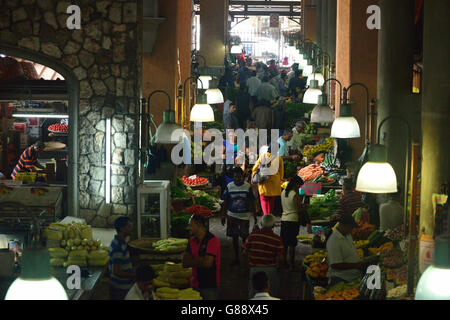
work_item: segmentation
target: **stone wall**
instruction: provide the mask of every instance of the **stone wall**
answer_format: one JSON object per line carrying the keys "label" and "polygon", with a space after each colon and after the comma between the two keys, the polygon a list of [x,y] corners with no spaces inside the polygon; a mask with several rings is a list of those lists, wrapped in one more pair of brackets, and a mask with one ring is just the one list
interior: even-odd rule
{"label": "stone wall", "polygon": [[[137,134],[135,116],[138,105],[139,88],[140,84],[141,57],[139,48],[138,9],[141,5],[138,0],[132,1],[108,0],[102,1],[12,0],[0,0],[0,42],[20,48],[26,48],[61,61],[71,69],[80,82],[79,121],[79,187],[79,198],[80,216],[96,227],[105,227],[112,224],[117,215],[125,215],[136,216],[136,154]],[[105,112],[108,108],[113,110],[111,147],[112,155],[111,201],[112,205],[110,210],[105,207]],[[66,25],[67,15],[67,7],[73,4],[79,5],[81,9],[81,30],[69,30]]]}

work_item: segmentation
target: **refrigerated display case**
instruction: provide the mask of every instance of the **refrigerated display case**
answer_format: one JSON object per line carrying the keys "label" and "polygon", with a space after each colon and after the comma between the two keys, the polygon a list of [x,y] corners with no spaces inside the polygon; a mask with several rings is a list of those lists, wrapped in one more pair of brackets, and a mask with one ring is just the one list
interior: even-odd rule
{"label": "refrigerated display case", "polygon": [[137,222],[138,238],[152,238],[167,239],[170,235],[170,181],[166,180],[146,180],[143,184],[138,186],[137,193]]}

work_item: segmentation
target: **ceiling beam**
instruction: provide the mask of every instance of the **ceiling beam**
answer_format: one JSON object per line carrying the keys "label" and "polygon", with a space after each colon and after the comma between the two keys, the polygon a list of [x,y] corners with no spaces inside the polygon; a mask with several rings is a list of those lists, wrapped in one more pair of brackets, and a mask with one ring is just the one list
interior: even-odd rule
{"label": "ceiling beam", "polygon": [[259,6],[276,6],[280,7],[301,6],[303,2],[299,1],[250,1],[234,0],[230,0],[228,5],[238,5]]}
{"label": "ceiling beam", "polygon": [[279,11],[231,11],[229,12],[230,16],[269,16],[272,14],[279,14],[279,16],[283,16],[292,17],[296,16],[301,17],[303,13],[299,12]]}

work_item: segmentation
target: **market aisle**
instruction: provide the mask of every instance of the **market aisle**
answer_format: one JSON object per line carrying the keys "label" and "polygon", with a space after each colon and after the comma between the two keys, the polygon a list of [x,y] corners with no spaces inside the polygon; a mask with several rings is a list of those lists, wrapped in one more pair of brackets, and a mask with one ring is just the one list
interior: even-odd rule
{"label": "market aisle", "polygon": [[[241,266],[230,266],[230,263],[233,259],[233,251],[231,238],[226,237],[226,226],[221,226],[220,216],[216,216],[210,219],[210,231],[220,238],[222,259],[221,266],[221,277],[220,300],[248,300],[248,275],[243,272]],[[284,270],[280,273],[280,299],[299,300],[302,296],[299,271],[291,272]],[[91,297],[91,300],[108,300],[108,277],[103,277],[98,283]],[[299,245],[296,256],[298,266],[300,266],[302,258],[310,252],[303,250],[303,256],[301,250],[307,248]],[[274,231],[278,234],[280,233],[279,221]],[[253,221],[250,224],[250,231],[253,227]]]}
{"label": "market aisle", "polygon": [[[220,239],[221,245],[221,254],[222,258],[221,265],[221,277],[220,300],[248,300],[248,274],[244,274],[240,266],[229,266],[234,256],[232,245],[232,240],[226,236],[226,226],[222,226],[219,215],[210,219],[210,231]],[[301,299],[302,294],[300,280],[300,271],[290,272],[286,270],[282,270],[280,274],[280,286],[279,290],[281,299],[297,300]],[[300,246],[297,251],[296,258],[298,266],[300,266],[302,257],[299,252]],[[274,230],[275,233],[280,234],[279,218],[277,218],[278,222]],[[254,224],[251,220],[250,227],[250,232]],[[260,216],[257,221],[260,221]]]}

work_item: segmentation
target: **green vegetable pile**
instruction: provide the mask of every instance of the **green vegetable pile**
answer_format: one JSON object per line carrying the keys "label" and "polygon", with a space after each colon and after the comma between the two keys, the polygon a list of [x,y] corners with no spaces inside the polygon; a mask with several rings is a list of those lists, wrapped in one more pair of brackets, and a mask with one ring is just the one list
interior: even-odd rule
{"label": "green vegetable pile", "polygon": [[285,161],[284,166],[284,174],[285,178],[290,178],[296,175],[297,173],[297,163],[295,162],[289,161]]}
{"label": "green vegetable pile", "polygon": [[187,193],[185,191],[182,187],[177,186],[173,186],[172,188],[171,186],[171,198],[178,198],[183,199],[188,197]]}
{"label": "green vegetable pile", "polygon": [[330,189],[323,197],[315,197],[311,199],[309,208],[307,209],[307,213],[313,218],[318,218],[323,219],[328,217],[335,213],[335,211],[338,207],[339,203],[339,199],[336,195],[334,189]]}
{"label": "green vegetable pile", "polygon": [[315,106],[310,104],[298,103],[286,102],[285,106],[285,110],[287,114],[287,119],[296,120],[303,118],[304,118],[305,113],[311,113],[311,112],[314,107]]}

